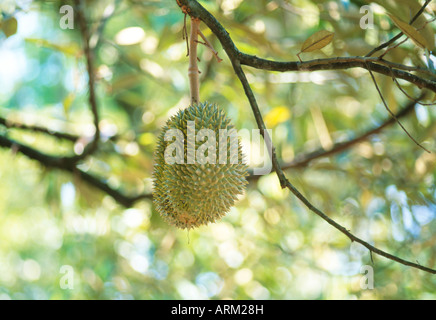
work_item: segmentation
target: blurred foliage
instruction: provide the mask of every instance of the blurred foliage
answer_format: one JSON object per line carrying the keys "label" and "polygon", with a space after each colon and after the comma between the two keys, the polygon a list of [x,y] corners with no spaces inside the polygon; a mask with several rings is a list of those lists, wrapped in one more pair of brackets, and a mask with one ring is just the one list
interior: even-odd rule
{"label": "blurred foliage", "polygon": [[[9,299],[300,299],[436,299],[436,277],[374,255],[374,290],[361,289],[361,266],[372,265],[370,254],[311,213],[286,190],[281,190],[276,176],[271,174],[250,185],[238,204],[218,223],[187,232],[167,226],[155,211],[151,201],[142,201],[127,209],[117,204],[113,199],[68,173],[46,169],[42,164],[3,148],[0,153],[0,298]],[[154,146],[161,127],[169,116],[189,104],[186,45],[182,38],[183,16],[175,1],[109,0],[86,0],[85,5],[95,56],[97,87],[103,141],[98,153],[81,164],[81,168],[105,178],[109,185],[131,194],[150,192]],[[398,126],[393,126],[341,154],[313,162],[307,168],[288,170],[288,177],[315,205],[362,238],[401,257],[433,268],[436,264],[436,156],[417,147]],[[61,29],[59,8],[68,2],[53,1],[8,0],[0,2],[0,116],[22,123],[34,124],[87,137],[92,136],[92,119],[87,100],[87,76],[79,29]],[[339,141],[354,137],[389,117],[365,70],[281,73],[244,68],[269,127],[280,158],[287,163],[297,155],[324,146],[323,140]],[[363,55],[399,32],[386,12],[408,21],[411,13],[393,1],[370,3],[374,13],[374,28],[359,28],[361,1],[264,0],[260,1],[219,0],[201,2],[227,29],[240,50],[262,57],[293,62],[304,41],[320,29],[336,33],[332,42],[322,49],[302,55],[305,60],[328,57]],[[219,104],[228,114],[238,129],[256,129],[256,123],[229,61],[215,37],[203,24],[201,28],[224,60],[219,65],[209,50],[200,45],[201,98]],[[402,121],[411,133],[429,149],[436,150],[436,108],[416,106],[416,112]],[[0,127],[1,133],[52,155],[71,154],[74,144],[39,133]],[[390,61],[426,67],[425,55],[410,40],[386,55]],[[376,76],[390,107],[396,111],[408,102],[389,77]],[[74,271],[74,289],[62,289],[59,284],[63,274],[59,272],[62,265],[72,266]],[[418,89],[402,82],[409,95],[418,96]],[[434,37],[434,23],[426,27]],[[420,2],[407,0],[416,7]],[[115,141],[107,138],[117,134]]]}

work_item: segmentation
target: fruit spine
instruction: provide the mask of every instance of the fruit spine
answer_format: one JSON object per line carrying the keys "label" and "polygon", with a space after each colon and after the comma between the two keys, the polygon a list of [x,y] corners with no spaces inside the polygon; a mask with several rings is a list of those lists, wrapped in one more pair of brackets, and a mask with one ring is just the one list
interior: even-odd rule
{"label": "fruit spine", "polygon": [[[232,139],[230,135],[220,136],[220,132],[231,132],[235,130],[223,111],[213,104],[205,102],[181,110],[167,121],[159,138],[155,155],[156,162],[153,175],[154,183],[154,200],[157,210],[166,221],[170,224],[183,229],[194,228],[217,220],[224,216],[242,193],[247,181],[247,167],[243,162],[243,156],[240,142],[237,138],[237,153],[232,155]],[[210,147],[211,141],[215,142],[212,148],[208,148],[207,155],[208,162],[200,164],[197,157],[195,163],[189,163],[188,156],[191,148],[197,154],[206,143],[202,141],[197,137],[193,143],[188,138],[190,129],[188,125],[189,121],[193,121],[197,132],[204,128],[213,132],[214,137],[208,136]],[[183,140],[174,150],[175,154],[183,148],[181,163],[168,164],[168,153],[164,153],[171,144],[178,142],[166,141],[165,135],[171,128],[183,134]],[[219,159],[223,144],[225,148],[225,161],[209,161],[213,159]]]}

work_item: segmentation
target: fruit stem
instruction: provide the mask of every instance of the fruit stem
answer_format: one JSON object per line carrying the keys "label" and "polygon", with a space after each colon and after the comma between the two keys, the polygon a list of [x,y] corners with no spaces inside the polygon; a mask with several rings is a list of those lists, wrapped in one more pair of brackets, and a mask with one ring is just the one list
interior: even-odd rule
{"label": "fruit stem", "polygon": [[191,104],[192,105],[198,104],[200,102],[199,97],[199,71],[197,61],[197,53],[198,37],[199,31],[200,19],[192,17],[191,20],[190,41],[189,46],[189,62],[188,75],[190,82]]}

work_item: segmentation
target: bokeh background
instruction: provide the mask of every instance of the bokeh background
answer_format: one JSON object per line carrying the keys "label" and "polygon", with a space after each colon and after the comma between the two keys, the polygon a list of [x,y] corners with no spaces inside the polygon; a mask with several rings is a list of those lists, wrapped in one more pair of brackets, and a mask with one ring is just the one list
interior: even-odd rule
{"label": "bokeh background", "polygon": [[[10,149],[1,148],[0,153],[0,299],[436,299],[436,277],[374,255],[372,263],[368,250],[354,243],[309,211],[286,190],[281,190],[276,175],[270,174],[250,183],[237,205],[218,223],[186,232],[167,225],[155,211],[151,200],[138,201],[132,208],[125,208],[109,196],[70,173],[51,169]],[[160,129],[168,117],[189,104],[186,45],[182,38],[183,16],[175,1],[89,0],[84,3],[95,55],[97,97],[101,119],[102,140],[98,152],[81,163],[80,168],[99,177],[112,187],[132,195],[152,192],[153,152]],[[417,147],[396,124],[335,156],[317,159],[306,167],[287,170],[288,177],[314,204],[357,235],[388,252],[433,268],[436,264],[435,107],[415,105],[415,111],[402,121],[412,135],[434,153],[429,154]],[[88,99],[86,64],[78,25],[73,30],[60,28],[60,6],[73,3],[57,1],[3,0],[0,4],[2,31],[0,35],[0,116],[12,122],[43,126],[89,139],[94,133]],[[359,70],[288,73],[275,73],[244,67],[274,141],[280,159],[286,163],[307,152],[320,148],[329,149],[334,142],[350,139],[383,122],[389,117],[367,72]],[[227,29],[240,50],[263,57],[294,62],[304,40],[321,28],[336,32],[333,42],[320,51],[301,54],[303,60],[341,56],[362,55],[399,32],[386,14],[387,10],[408,21],[411,7],[419,6],[419,1],[379,1],[370,5],[374,13],[374,28],[359,28],[361,1],[264,0],[260,1],[218,0],[201,2]],[[201,99],[216,102],[225,110],[237,129],[256,129],[256,123],[229,61],[216,38],[203,24],[203,31],[224,61],[218,64],[209,50],[200,45]],[[0,133],[49,154],[70,155],[78,147],[76,143],[29,130],[0,126]],[[399,63],[427,67],[428,60],[409,40],[385,57]],[[393,112],[409,102],[388,76],[375,76]],[[74,269],[73,289],[62,289],[60,268],[66,265]],[[362,266],[374,267],[374,290],[362,289]],[[401,83],[411,96],[419,96],[418,88]],[[434,37],[431,23],[428,28]]]}

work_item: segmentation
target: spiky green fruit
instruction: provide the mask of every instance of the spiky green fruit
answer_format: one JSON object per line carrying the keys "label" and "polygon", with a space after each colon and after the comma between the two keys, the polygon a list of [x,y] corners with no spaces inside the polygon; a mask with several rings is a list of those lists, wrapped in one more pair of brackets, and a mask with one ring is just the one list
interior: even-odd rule
{"label": "spiky green fruit", "polygon": [[[155,154],[155,165],[153,175],[154,184],[153,197],[157,210],[168,223],[182,229],[189,229],[213,222],[223,217],[242,193],[246,184],[247,168],[243,161],[243,155],[239,139],[224,135],[219,132],[237,133],[223,111],[213,104],[205,102],[180,111],[168,120],[159,137]],[[202,129],[206,129],[211,135],[204,138],[198,136]],[[181,132],[178,136],[164,137],[168,132]],[[169,156],[174,158],[169,162]]]}

